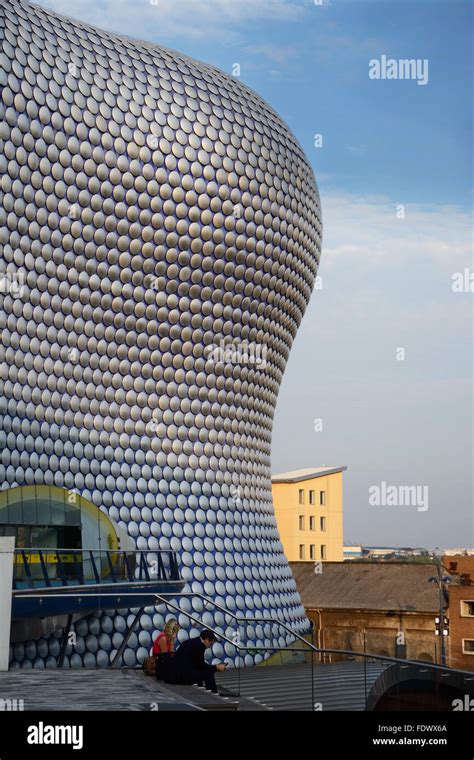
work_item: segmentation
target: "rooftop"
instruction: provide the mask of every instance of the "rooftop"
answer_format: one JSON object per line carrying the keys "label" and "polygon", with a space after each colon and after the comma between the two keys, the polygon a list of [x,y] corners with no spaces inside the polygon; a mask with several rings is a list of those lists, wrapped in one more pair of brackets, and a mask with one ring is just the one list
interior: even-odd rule
{"label": "rooftop", "polygon": [[[381,661],[364,663],[351,661],[338,663],[319,664],[315,662],[313,672],[310,664],[303,663],[266,667],[231,668],[215,676],[220,690],[227,689],[230,694],[241,692],[239,698],[214,695],[196,686],[182,686],[165,684],[153,678],[147,678],[140,669],[69,668],[61,669],[18,669],[0,673],[0,692],[3,700],[23,700],[22,709],[26,711],[120,711],[121,726],[128,725],[125,713],[129,711],[197,711],[234,710],[238,707],[239,711],[302,710],[311,711],[314,701],[320,702],[324,710],[354,710],[361,711],[365,709],[365,694],[387,666]],[[310,688],[313,676],[314,691]]]}
{"label": "rooftop", "polygon": [[315,573],[314,562],[291,562],[290,564],[303,604],[306,608],[396,610],[426,612],[435,612],[439,610],[438,585],[428,581],[432,577],[437,577],[437,569],[435,564],[361,562],[352,561],[348,562],[323,562],[321,573]]}
{"label": "rooftop", "polygon": [[272,483],[287,483],[296,482],[313,479],[344,471],[348,468],[345,466],[323,467],[310,467],[276,474],[272,476]]}

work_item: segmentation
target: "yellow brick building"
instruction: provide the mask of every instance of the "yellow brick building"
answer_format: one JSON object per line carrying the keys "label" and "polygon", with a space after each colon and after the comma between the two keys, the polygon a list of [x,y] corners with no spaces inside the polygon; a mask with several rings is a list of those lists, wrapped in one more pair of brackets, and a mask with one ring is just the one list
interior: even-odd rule
{"label": "yellow brick building", "polygon": [[342,467],[322,467],[308,468],[272,475],[272,491],[277,523],[285,554],[290,562],[301,561],[315,562],[324,561],[343,561],[343,472],[348,468]]}

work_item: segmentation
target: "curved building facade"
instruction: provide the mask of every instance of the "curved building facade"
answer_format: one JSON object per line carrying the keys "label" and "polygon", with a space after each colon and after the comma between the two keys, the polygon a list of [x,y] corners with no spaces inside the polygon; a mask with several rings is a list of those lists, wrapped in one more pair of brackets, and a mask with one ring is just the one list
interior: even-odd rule
{"label": "curved building facade", "polygon": [[[129,533],[139,549],[176,549],[187,591],[203,593],[237,614],[279,619],[301,633],[308,625],[278,534],[271,498],[270,447],[274,410],[289,351],[311,295],[319,261],[321,228],[319,198],[314,176],[303,151],[283,121],[259,96],[223,72],[168,49],[105,32],[18,0],[0,5],[1,92],[0,319],[0,489],[38,484],[76,491]],[[67,650],[66,666],[106,666],[121,643],[131,612],[104,612],[76,622],[77,644]],[[147,608],[122,657],[127,666],[142,661],[167,612],[161,607]],[[53,636],[14,645],[11,667],[55,667],[59,640]],[[257,623],[239,631],[248,646],[278,646],[292,639],[276,626]],[[178,604],[228,635],[235,634],[223,614],[188,596]],[[231,644],[216,643],[213,655],[236,661],[237,652]],[[182,613],[180,638],[194,631]],[[243,659],[247,665],[262,658],[248,653]]]}

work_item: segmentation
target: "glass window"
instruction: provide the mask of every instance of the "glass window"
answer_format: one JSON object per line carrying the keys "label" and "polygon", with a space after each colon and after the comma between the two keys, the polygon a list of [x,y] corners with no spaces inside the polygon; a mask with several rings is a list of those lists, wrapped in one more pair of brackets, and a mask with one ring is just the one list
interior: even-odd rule
{"label": "glass window", "polygon": [[0,535],[2,536],[9,537],[14,536],[15,538],[17,529],[14,525],[3,525],[1,526],[0,527]]}
{"label": "glass window", "polygon": [[300,560],[304,560],[305,558],[305,547],[304,545],[300,545],[299,548],[299,556]]}
{"label": "glass window", "polygon": [[64,525],[81,525],[81,511],[79,505],[79,495],[73,491],[64,491]]}
{"label": "glass window", "polygon": [[326,530],[326,517],[321,517],[320,520],[320,530],[323,532],[327,531]]}
{"label": "glass window", "polygon": [[324,560],[325,558],[326,560],[326,547],[325,545],[321,545],[320,550],[320,558]]}
{"label": "glass window", "polygon": [[322,506],[326,506],[326,491],[321,491],[320,494],[320,505]]}
{"label": "glass window", "polygon": [[23,506],[23,520],[24,524],[29,525],[34,525],[38,523],[37,516],[37,511],[36,498],[28,496],[22,500]]}
{"label": "glass window", "polygon": [[474,654],[474,640],[470,639],[463,639],[463,653],[470,654]]}
{"label": "glass window", "polygon": [[315,558],[315,545],[310,545],[310,559],[314,560]]}
{"label": "glass window", "polygon": [[300,515],[299,518],[299,528],[300,530],[304,530],[305,528],[305,519],[303,515]]}
{"label": "glass window", "polygon": [[474,616],[474,601],[468,601],[465,600],[461,601],[461,615],[464,616],[470,617]]}
{"label": "glass window", "polygon": [[37,513],[37,520],[38,524],[45,525],[52,525],[51,506],[51,502],[49,494],[49,488],[47,494],[44,493],[44,486],[42,490],[35,488],[36,493]]}
{"label": "glass window", "polygon": [[50,527],[46,527],[44,537],[45,542],[44,546],[54,548],[58,547],[58,532],[56,528]]}
{"label": "glass window", "polygon": [[316,520],[314,516],[310,516],[310,526],[309,526],[311,531],[315,531],[316,529]]}
{"label": "glass window", "polygon": [[16,536],[17,528],[14,526],[10,526],[6,525],[5,527],[4,525],[4,536]]}
{"label": "glass window", "polygon": [[58,547],[73,548],[84,546],[93,549],[103,547],[109,549],[117,548],[118,540],[114,527],[105,512],[96,507],[93,503],[81,498],[78,493],[53,486],[36,485],[34,486],[20,486],[0,492],[0,535],[14,535],[16,539],[16,546],[20,548],[54,548]]}
{"label": "glass window", "polygon": [[70,549],[81,548],[81,531],[80,527],[74,526],[65,526],[58,529],[57,534],[57,546]]}
{"label": "glass window", "polygon": [[56,528],[45,526],[32,526],[30,536],[30,547],[45,548],[56,548],[58,544],[57,539],[58,532]]}
{"label": "glass window", "polygon": [[63,503],[56,501],[51,501],[51,523],[54,525],[61,525],[65,524],[65,507]]}
{"label": "glass window", "polygon": [[44,542],[44,534],[45,528],[38,526],[31,526],[30,531],[30,541],[28,545],[34,548],[42,548],[46,546]]}
{"label": "glass window", "polygon": [[31,546],[30,541],[30,530],[29,526],[17,526],[16,529],[15,548],[28,548]]}
{"label": "glass window", "polygon": [[299,504],[303,504],[305,503],[304,498],[304,489],[299,489]]}
{"label": "glass window", "polygon": [[7,511],[8,515],[7,522],[11,524],[23,524],[23,506],[22,501],[21,490],[20,489],[15,493],[7,492],[7,505],[8,503]]}
{"label": "glass window", "polygon": [[310,490],[309,493],[309,501],[310,505],[315,505],[315,492],[314,490]]}

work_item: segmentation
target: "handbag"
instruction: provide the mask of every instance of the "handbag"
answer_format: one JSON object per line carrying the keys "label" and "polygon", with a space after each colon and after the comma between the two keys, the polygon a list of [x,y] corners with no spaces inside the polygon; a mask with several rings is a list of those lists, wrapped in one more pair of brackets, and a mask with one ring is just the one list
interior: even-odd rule
{"label": "handbag", "polygon": [[155,676],[156,670],[156,664],[157,656],[149,656],[144,659],[143,665],[143,671],[146,676]]}

